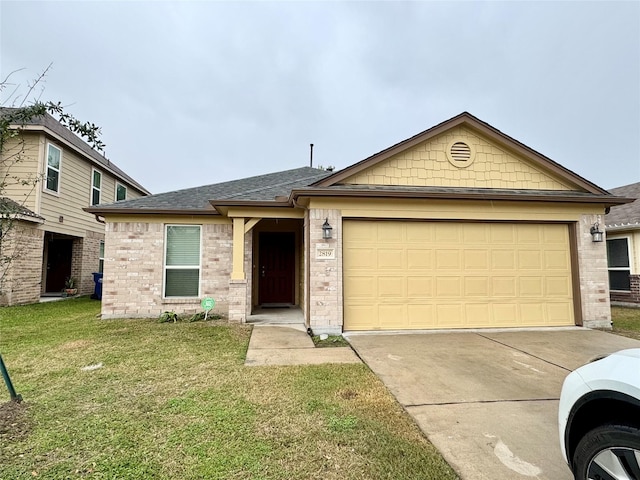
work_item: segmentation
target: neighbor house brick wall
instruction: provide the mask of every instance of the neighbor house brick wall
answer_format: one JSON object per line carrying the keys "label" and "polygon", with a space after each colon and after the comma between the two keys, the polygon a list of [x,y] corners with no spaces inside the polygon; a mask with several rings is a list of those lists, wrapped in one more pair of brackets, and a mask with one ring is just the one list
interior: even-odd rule
{"label": "neighbor house brick wall", "polygon": [[93,273],[98,271],[99,267],[99,258],[100,242],[104,240],[104,234],[91,231],[87,231],[85,238],[78,238],[74,239],[72,249],[71,276],[77,280],[76,286],[79,295],[91,295],[94,291]]}
{"label": "neighbor house brick wall", "polygon": [[103,287],[102,314],[104,318],[129,317],[157,317],[164,311],[173,311],[180,314],[190,314],[201,310],[200,302],[203,297],[212,297],[217,301],[213,312],[228,316],[229,300],[229,280],[231,269],[232,232],[230,224],[202,224],[202,240],[201,297],[195,298],[163,299],[164,223],[114,222],[106,225],[105,260]]}
{"label": "neighbor house brick wall", "polygon": [[583,326],[590,328],[611,328],[611,318],[606,248],[606,242],[593,242],[590,227],[599,220],[595,215],[583,215],[577,224],[576,233],[580,291],[582,308]]}
{"label": "neighbor house brick wall", "polygon": [[13,258],[5,272],[0,270],[0,306],[34,303],[39,301],[41,289],[42,266],[44,239],[44,231],[39,229],[31,223],[16,221],[12,225],[0,244],[0,255]]}
{"label": "neighbor house brick wall", "polygon": [[[328,209],[312,209],[308,210],[309,266],[309,306],[308,306],[310,326],[316,334],[324,333],[337,334],[342,333],[343,321],[342,229],[342,219],[340,210]],[[332,239],[324,240],[321,227],[327,218],[332,228]],[[318,249],[334,249],[335,258],[318,258]]]}

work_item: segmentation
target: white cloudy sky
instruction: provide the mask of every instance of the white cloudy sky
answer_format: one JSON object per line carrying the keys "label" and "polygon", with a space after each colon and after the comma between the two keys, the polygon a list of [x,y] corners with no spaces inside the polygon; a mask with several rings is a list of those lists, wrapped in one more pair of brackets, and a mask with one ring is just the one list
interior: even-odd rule
{"label": "white cloudy sky", "polygon": [[23,86],[52,62],[42,100],[60,100],[74,116],[101,125],[108,157],[154,193],[308,165],[309,143],[315,143],[314,163],[343,168],[465,110],[606,189],[640,181],[640,2],[550,2],[302,2],[114,2],[0,1],[0,75],[20,69],[10,80]]}

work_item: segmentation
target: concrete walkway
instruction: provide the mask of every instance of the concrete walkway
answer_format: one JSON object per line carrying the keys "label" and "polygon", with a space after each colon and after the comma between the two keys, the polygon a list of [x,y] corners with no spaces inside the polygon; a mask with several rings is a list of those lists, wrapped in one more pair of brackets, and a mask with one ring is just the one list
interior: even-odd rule
{"label": "concrete walkway", "polygon": [[316,348],[311,338],[302,324],[294,324],[280,325],[255,323],[250,340],[245,362],[246,366],[295,365],[324,364],[331,363],[362,363],[351,347],[334,347]]}

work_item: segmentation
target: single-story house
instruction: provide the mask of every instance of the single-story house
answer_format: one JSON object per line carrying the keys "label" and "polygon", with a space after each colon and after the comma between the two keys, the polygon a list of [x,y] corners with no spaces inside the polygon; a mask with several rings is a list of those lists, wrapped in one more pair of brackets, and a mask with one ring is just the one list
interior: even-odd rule
{"label": "single-story house", "polygon": [[619,304],[640,304],[640,199],[640,182],[612,189],[609,191],[615,195],[633,198],[634,202],[612,207],[605,217],[606,237],[608,262],[610,297],[612,302]]}
{"label": "single-story house", "polygon": [[341,170],[332,172],[307,167],[145,197],[111,205],[101,205],[85,209],[104,218],[107,222],[102,317],[153,317],[164,311],[189,312],[199,310],[202,297],[214,297],[217,310],[231,321],[244,322],[257,306],[292,306],[302,308],[306,324],[317,333],[376,330],[565,326],[610,327],[610,306],[605,242],[593,242],[592,227],[602,225],[606,208],[630,201],[610,193],[468,113],[463,113]]}

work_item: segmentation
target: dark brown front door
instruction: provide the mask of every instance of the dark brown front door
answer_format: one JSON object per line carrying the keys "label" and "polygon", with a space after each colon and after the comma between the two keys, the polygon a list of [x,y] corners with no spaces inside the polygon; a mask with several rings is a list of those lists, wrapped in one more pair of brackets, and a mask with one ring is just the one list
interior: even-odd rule
{"label": "dark brown front door", "polygon": [[259,272],[258,295],[260,304],[294,304],[295,258],[295,236],[293,232],[260,232],[259,237]]}
{"label": "dark brown front door", "polygon": [[66,279],[70,277],[71,273],[72,247],[72,240],[68,239],[50,239],[47,245],[47,262],[46,285],[46,292],[51,293],[56,292],[60,292],[64,289]]}

